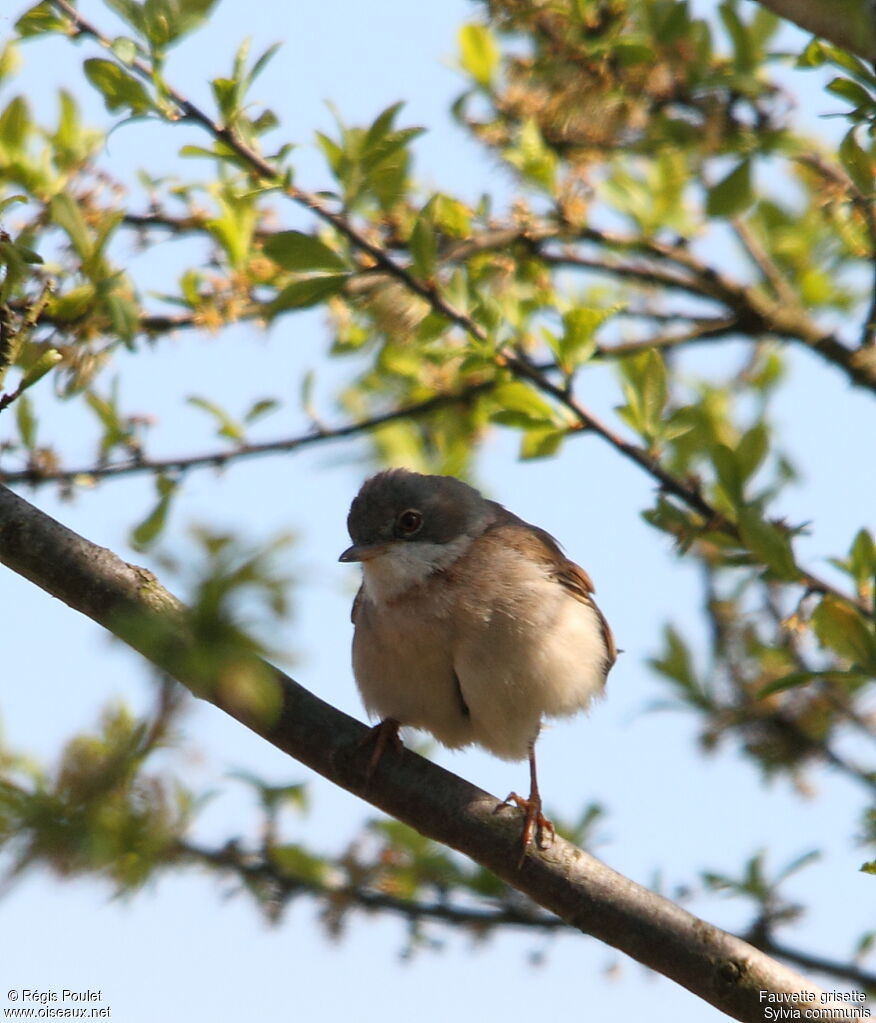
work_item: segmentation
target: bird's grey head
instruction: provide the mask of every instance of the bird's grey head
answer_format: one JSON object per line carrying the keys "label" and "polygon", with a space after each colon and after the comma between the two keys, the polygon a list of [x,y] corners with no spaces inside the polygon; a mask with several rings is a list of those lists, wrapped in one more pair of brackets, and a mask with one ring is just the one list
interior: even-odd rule
{"label": "bird's grey head", "polygon": [[428,548],[454,544],[458,541],[480,535],[495,517],[496,504],[484,499],[478,491],[454,477],[420,474],[403,469],[392,469],[373,476],[365,482],[353,502],[348,517],[348,528],[353,545],[340,556],[341,561],[369,561],[401,546]]}

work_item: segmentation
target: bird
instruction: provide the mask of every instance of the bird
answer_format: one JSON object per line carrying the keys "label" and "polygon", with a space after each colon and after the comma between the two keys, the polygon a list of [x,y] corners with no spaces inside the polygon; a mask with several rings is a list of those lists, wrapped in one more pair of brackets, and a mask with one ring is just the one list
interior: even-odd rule
{"label": "bird", "polygon": [[524,814],[519,867],[533,843],[545,849],[554,838],[554,826],[544,814],[537,778],[535,746],[544,720],[575,715],[602,693],[618,652],[610,627],[594,599],[595,588],[587,572],[568,558],[550,532],[530,524],[460,479],[393,467],[367,479],[352,502],[347,521],[351,544],[340,556],[341,563],[361,563],[362,581],[353,605],[352,667],[368,715],[380,721],[371,731],[374,746],[368,769],[369,777],[391,743],[401,749],[400,726],[424,730],[451,750],[476,745],[505,760],[529,762],[530,792],[526,800],[513,791],[499,807],[515,804]]}

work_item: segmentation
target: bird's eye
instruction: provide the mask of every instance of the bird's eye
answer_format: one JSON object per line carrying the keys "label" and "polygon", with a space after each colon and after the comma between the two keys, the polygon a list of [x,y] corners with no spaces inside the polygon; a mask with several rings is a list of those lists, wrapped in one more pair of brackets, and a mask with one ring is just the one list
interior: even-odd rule
{"label": "bird's eye", "polygon": [[423,518],[421,513],[415,509],[408,509],[401,513],[396,520],[396,527],[398,535],[406,538],[414,535],[421,529],[423,522]]}

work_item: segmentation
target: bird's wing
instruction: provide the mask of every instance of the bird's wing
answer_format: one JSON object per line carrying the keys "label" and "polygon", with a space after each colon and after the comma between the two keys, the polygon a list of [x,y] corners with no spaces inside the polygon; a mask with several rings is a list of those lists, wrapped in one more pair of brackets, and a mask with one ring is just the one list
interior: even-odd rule
{"label": "bird's wing", "polygon": [[494,534],[496,540],[519,551],[526,557],[544,564],[550,576],[562,585],[572,596],[592,609],[598,619],[607,651],[606,675],[617,659],[617,647],[608,623],[594,599],[595,587],[587,572],[565,556],[560,545],[552,535],[539,527],[530,525],[502,507],[501,514],[487,531]]}

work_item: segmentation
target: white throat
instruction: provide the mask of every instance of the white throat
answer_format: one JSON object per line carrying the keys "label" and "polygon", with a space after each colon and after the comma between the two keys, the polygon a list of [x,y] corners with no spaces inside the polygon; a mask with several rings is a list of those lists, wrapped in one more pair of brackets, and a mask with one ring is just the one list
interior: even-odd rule
{"label": "white throat", "polygon": [[446,544],[428,543],[412,541],[399,541],[389,546],[386,552],[363,563],[363,584],[366,595],[375,603],[391,602],[409,590],[419,586],[434,573],[447,568],[466,552],[473,541],[471,536],[464,535]]}

